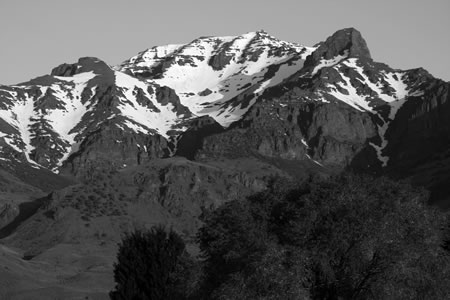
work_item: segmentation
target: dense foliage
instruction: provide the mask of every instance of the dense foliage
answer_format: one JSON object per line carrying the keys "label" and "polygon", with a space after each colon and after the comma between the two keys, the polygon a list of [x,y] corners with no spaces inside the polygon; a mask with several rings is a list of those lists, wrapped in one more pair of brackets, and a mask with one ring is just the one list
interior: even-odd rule
{"label": "dense foliage", "polygon": [[375,178],[353,175],[344,175],[324,181],[313,181],[299,185],[275,180],[267,190],[247,198],[228,202],[204,217],[204,226],[199,230],[198,240],[202,256],[197,265],[183,253],[185,245],[174,232],[167,233],[162,229],[154,229],[148,233],[138,232],[126,237],[121,245],[115,272],[117,287],[111,294],[111,299],[328,299],[450,299],[450,260],[446,235],[447,215],[427,205],[427,193],[406,184],[394,182],[384,178]]}
{"label": "dense foliage", "polygon": [[449,299],[450,263],[448,254],[443,248],[443,226],[446,221],[446,215],[426,205],[427,196],[423,191],[382,178],[377,179],[351,175],[346,175],[326,181],[310,183],[297,187],[276,183],[268,191],[255,195],[244,201],[229,202],[218,209],[208,218],[199,233],[200,246],[205,258],[204,267],[203,298],[211,299]]}
{"label": "dense foliage", "polygon": [[181,291],[181,285],[180,278],[184,277],[183,265],[184,267],[185,245],[181,237],[171,230],[168,232],[162,227],[155,227],[148,231],[137,230],[126,235],[119,246],[119,249],[114,271],[114,276],[116,284],[115,290],[110,293],[110,298],[116,300],[148,300],[171,299],[179,299],[183,297],[184,291]]}

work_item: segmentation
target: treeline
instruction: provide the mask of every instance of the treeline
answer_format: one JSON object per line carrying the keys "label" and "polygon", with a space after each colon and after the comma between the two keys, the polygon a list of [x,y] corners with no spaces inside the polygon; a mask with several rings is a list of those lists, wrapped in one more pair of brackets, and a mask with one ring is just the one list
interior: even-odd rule
{"label": "treeline", "polygon": [[184,242],[176,233],[157,227],[148,232],[137,231],[125,237],[120,246],[115,272],[116,288],[110,293],[111,299],[317,299],[450,299],[450,259],[448,245],[448,214],[427,206],[427,192],[405,184],[391,181],[385,178],[374,178],[356,175],[344,175],[324,181],[314,181],[298,185],[275,180],[267,190],[242,200],[228,202],[205,217],[203,226],[197,235],[202,257],[194,259],[186,253]]}

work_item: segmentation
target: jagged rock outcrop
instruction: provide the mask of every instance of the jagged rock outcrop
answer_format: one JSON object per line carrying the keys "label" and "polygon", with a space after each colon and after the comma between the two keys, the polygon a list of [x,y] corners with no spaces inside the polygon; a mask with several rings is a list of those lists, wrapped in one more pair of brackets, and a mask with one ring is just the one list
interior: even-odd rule
{"label": "jagged rock outcrop", "polygon": [[368,47],[360,32],[353,28],[348,28],[337,31],[324,42],[309,56],[305,62],[305,67],[315,66],[320,63],[321,60],[329,60],[342,55],[352,58],[367,59],[371,60],[371,55]]}
{"label": "jagged rock outcrop", "polygon": [[231,42],[226,42],[219,46],[215,52],[210,58],[208,62],[208,63],[213,69],[217,71],[222,70],[225,66],[229,64],[233,58],[234,54],[230,51],[233,44],[233,41],[229,41]]}
{"label": "jagged rock outcrop", "polygon": [[202,142],[195,147],[199,149],[196,155],[197,159],[203,159],[225,157],[243,157],[255,155],[261,155],[267,157],[294,160],[309,160],[313,159],[327,165],[347,166],[358,152],[367,145],[369,140],[377,136],[376,125],[368,114],[361,114],[343,105],[320,104],[313,102],[297,102],[295,98],[291,99],[287,98],[283,102],[273,101],[263,101],[255,104],[245,117],[228,130],[221,133],[215,132],[204,132],[196,131],[196,136],[202,136]]}
{"label": "jagged rock outcrop", "polygon": [[100,173],[113,171],[129,166],[137,166],[149,160],[156,158],[168,157],[170,154],[167,140],[159,135],[151,135],[137,134],[126,132],[119,128],[105,124],[105,127],[100,130],[93,132],[85,138],[78,148],[68,159],[60,170],[61,174],[69,175],[73,175],[83,180],[89,180]]}

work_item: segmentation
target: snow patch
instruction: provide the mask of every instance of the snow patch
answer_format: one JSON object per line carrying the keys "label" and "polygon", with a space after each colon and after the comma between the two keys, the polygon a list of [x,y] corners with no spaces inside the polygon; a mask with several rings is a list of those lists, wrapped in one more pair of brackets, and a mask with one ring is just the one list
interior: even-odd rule
{"label": "snow patch", "polygon": [[312,161],[316,164],[322,167],[324,167],[323,164],[322,164],[319,162],[313,159],[312,159],[310,155],[306,154],[306,157]]}
{"label": "snow patch", "polygon": [[[15,138],[11,135],[4,135],[3,137],[6,143],[10,145],[14,150],[20,153],[23,152],[29,162],[31,162],[29,155],[34,148],[31,144],[31,140],[30,127],[32,124],[32,119],[37,117],[34,111],[34,103],[32,98],[26,93],[25,99],[15,101],[11,107],[7,110],[0,110],[0,118],[1,118],[15,128],[19,132],[19,136]],[[19,140],[21,140],[24,144],[24,148],[21,148]]]}
{"label": "snow patch", "polygon": [[[134,121],[136,124],[126,121],[125,120],[125,125],[136,132],[150,133],[147,128],[154,129],[161,135],[167,138],[169,137],[168,132],[180,121],[180,117],[176,114],[175,107],[170,103],[166,105],[162,105],[156,100],[156,96],[148,91],[150,85],[140,80],[119,71],[115,71],[116,85],[122,90],[123,96],[119,97],[122,101],[118,107],[122,115],[127,118]],[[140,90],[146,98],[152,102],[153,104],[160,112],[154,110],[150,108],[141,106],[137,101],[135,93],[136,89]],[[140,123],[142,126],[135,125]]]}
{"label": "snow patch", "polygon": [[344,81],[344,85],[340,82],[336,83],[341,89],[346,90],[348,94],[345,94],[339,91],[333,86],[329,84],[326,86],[330,88],[329,94],[333,96],[341,101],[346,103],[356,109],[360,111],[366,111],[373,112],[373,109],[369,105],[368,101],[366,101],[366,96],[358,94],[356,89],[351,83],[350,79],[341,72],[339,72]]}
{"label": "snow patch", "polygon": [[301,141],[304,146],[308,149],[309,149],[309,146],[304,138],[302,138]]}
{"label": "snow patch", "polygon": [[333,58],[328,60],[324,59],[321,59],[319,63],[313,70],[311,74],[311,76],[313,76],[321,69],[327,67],[331,67],[336,65],[342,61],[343,60],[347,58],[349,54],[349,50],[345,50],[344,53],[344,54],[336,56]]}
{"label": "snow patch", "polygon": [[378,132],[381,139],[381,144],[379,145],[373,144],[375,143],[370,142],[370,145],[376,150],[377,156],[377,157],[382,164],[382,167],[386,167],[388,163],[390,157],[383,155],[383,151],[386,147],[388,143],[386,138],[385,137],[386,132],[388,128],[390,122],[383,121],[383,125],[381,126],[378,125]]}
{"label": "snow patch", "polygon": [[394,90],[392,94],[388,94],[383,91],[383,85],[381,82],[373,83],[364,72],[363,68],[358,65],[358,59],[352,58],[343,62],[343,64],[357,71],[362,78],[358,80],[369,87],[372,91],[376,93],[377,97],[387,103],[390,109],[387,119],[380,114],[378,114],[383,125],[378,125],[378,132],[381,139],[381,144],[377,145],[373,143],[369,143],[376,151],[378,159],[382,163],[382,167],[386,167],[389,161],[389,158],[382,153],[388,144],[386,137],[386,133],[392,120],[394,120],[397,113],[409,96],[419,96],[424,93],[421,91],[410,91],[410,90],[404,78],[405,74],[404,72],[382,72],[383,78],[388,85]]}

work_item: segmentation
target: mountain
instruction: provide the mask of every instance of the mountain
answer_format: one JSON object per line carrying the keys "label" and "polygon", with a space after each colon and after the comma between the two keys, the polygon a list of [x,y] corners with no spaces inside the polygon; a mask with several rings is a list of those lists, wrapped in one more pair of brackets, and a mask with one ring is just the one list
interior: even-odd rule
{"label": "mountain", "polygon": [[[95,134],[103,135],[105,131],[118,131],[126,133],[118,135],[149,136],[136,140],[136,145],[144,149],[151,143],[151,148],[144,152],[154,151],[157,156],[173,154],[173,149],[166,144],[176,147],[176,139],[189,128],[189,121],[202,116],[210,117],[224,128],[239,120],[265,90],[280,83],[300,69],[305,59],[314,49],[280,41],[262,32],[256,32],[237,37],[201,38],[186,45],[172,45],[151,48],[115,67],[110,67],[96,58],[83,58],[73,65],[62,65],[54,69],[50,75],[37,78],[29,82],[9,87],[1,87],[2,103],[2,136],[13,157],[18,158],[19,152],[30,163],[58,172],[67,161],[71,154],[76,154],[86,141]],[[125,164],[129,161],[118,158],[116,162]],[[113,142],[121,143],[119,138]]]}
{"label": "mountain", "polygon": [[[191,241],[205,213],[224,202],[264,189],[274,176],[301,178],[327,176],[347,170],[390,176],[424,186],[431,191],[432,201],[446,208],[450,203],[450,154],[449,83],[435,78],[423,69],[397,70],[373,60],[366,42],[356,29],[341,29],[324,41],[312,47],[281,41],[262,31],[231,37],[201,37],[187,44],[152,47],[113,67],[96,58],[86,57],[73,64],[63,64],[53,69],[50,74],[11,86],[0,86],[0,241],[16,254],[3,250],[8,255],[26,258],[25,267],[33,270],[40,261],[55,266],[55,274],[24,288],[22,296],[50,286],[67,296],[104,294],[112,283],[111,265],[121,233],[131,228],[160,223],[171,225]],[[79,287],[89,277],[103,283],[89,290]],[[84,267],[64,272],[65,263],[58,265],[58,261],[74,261]],[[102,265],[84,264],[88,258],[100,256],[104,259]],[[13,273],[19,284],[24,276]],[[20,297],[11,290],[8,295]]]}

